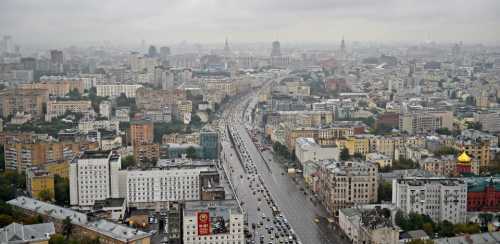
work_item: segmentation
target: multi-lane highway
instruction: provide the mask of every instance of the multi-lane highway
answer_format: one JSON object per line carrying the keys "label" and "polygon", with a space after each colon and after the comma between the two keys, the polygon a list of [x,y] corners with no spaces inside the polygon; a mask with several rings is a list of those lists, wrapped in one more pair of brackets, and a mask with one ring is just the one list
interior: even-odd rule
{"label": "multi-lane highway", "polygon": [[338,236],[333,226],[328,222],[326,210],[295,180],[287,175],[281,165],[273,161],[273,155],[269,150],[261,151],[254,145],[255,137],[247,132],[253,128],[250,117],[250,112],[257,102],[258,94],[250,93],[236,100],[224,110],[220,125],[220,130],[222,134],[222,156],[223,162],[228,171],[238,197],[247,215],[249,230],[252,235],[249,243],[305,243],[309,244],[330,243],[349,243]]}

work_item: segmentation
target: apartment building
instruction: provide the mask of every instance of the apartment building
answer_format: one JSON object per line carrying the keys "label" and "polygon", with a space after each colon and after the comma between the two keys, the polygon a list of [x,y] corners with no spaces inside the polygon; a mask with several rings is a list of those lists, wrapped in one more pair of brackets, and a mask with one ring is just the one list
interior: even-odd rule
{"label": "apartment building", "polygon": [[48,90],[44,89],[30,89],[14,88],[12,89],[5,89],[0,91],[0,113],[3,118],[13,115],[12,116],[19,112],[21,113],[23,112],[29,114],[35,118],[43,118],[44,112],[43,106],[48,102],[49,98],[49,94]]}
{"label": "apartment building", "polygon": [[89,131],[102,130],[116,131],[119,132],[119,121],[117,120],[80,120],[78,123],[78,130],[86,135]]}
{"label": "apartment building", "polygon": [[404,178],[393,180],[392,193],[392,203],[397,207],[407,214],[412,213],[417,213],[430,216],[434,221],[439,222],[446,220],[455,224],[466,222],[467,208],[467,185],[462,179],[436,178]]}
{"label": "apartment building", "polygon": [[74,159],[70,164],[69,174],[70,194],[70,205],[85,208],[91,208],[96,200],[103,200],[109,198],[117,198],[120,196],[119,189],[119,181],[118,172],[121,168],[121,159],[119,154],[114,151],[97,151],[93,152],[87,151]]}
{"label": "apartment building", "polygon": [[166,90],[146,88],[139,88],[136,93],[136,103],[138,108],[148,110],[159,110],[164,107],[173,108],[177,101],[181,101],[186,100],[187,96],[185,90],[175,89],[170,89]]}
{"label": "apartment building", "polygon": [[313,161],[313,162],[325,160],[340,160],[340,151],[338,147],[332,146],[327,147],[323,147],[315,142],[313,138],[306,138],[300,137],[302,138],[297,138],[295,146],[295,154],[301,166],[304,167],[304,164],[308,161]]}
{"label": "apartment building", "polygon": [[45,190],[48,194],[49,199],[53,200],[55,191],[54,188],[54,175],[42,168],[38,167],[33,167],[26,170],[26,184],[28,195],[34,198],[44,200],[46,199],[41,199],[42,195],[41,192]]}
{"label": "apartment building", "polygon": [[411,135],[416,134],[426,133],[433,132],[440,128],[444,128],[453,129],[453,116],[452,112],[448,111],[439,112],[437,111],[413,111],[415,112],[406,113],[399,115],[399,129],[403,132],[405,132]]}
{"label": "apartment building", "polygon": [[147,162],[157,162],[160,157],[160,145],[155,143],[143,143],[141,144],[135,144],[133,148],[133,153],[135,162],[140,165]]}
{"label": "apartment building", "polygon": [[81,100],[77,101],[49,101],[47,104],[47,113],[45,117],[45,121],[51,121],[53,118],[64,115],[67,112],[90,114],[93,115],[94,113],[91,103],[91,101],[87,100]]}
{"label": "apartment building", "polygon": [[99,84],[101,85],[96,85],[97,95],[97,96],[106,97],[117,97],[121,95],[121,94],[125,94],[127,98],[135,98],[136,96],[136,92],[140,87],[141,89],[142,85],[126,84]]}
{"label": "apartment building", "polygon": [[78,79],[73,79],[71,80],[67,79],[65,80],[56,80],[44,81],[37,83],[27,84],[23,84],[19,87],[26,89],[45,89],[49,91],[49,95],[62,97],[67,95],[70,92],[76,89],[79,93],[84,94],[84,80]]}
{"label": "apartment building", "polygon": [[244,219],[245,217],[237,201],[233,200],[227,200],[223,201],[186,201],[183,213],[183,243],[188,244],[225,244],[229,243],[238,244],[245,244],[244,231]]}
{"label": "apartment building", "polygon": [[337,217],[339,209],[350,207],[356,204],[365,204],[377,202],[378,176],[378,167],[376,163],[368,162],[354,162],[348,161],[344,162],[328,161],[321,161],[319,169],[319,181],[320,187],[319,192],[320,198],[329,213]]}
{"label": "apartment building", "polygon": [[37,141],[22,143],[8,143],[4,145],[5,159],[5,166],[6,170],[15,170],[19,172],[24,172],[29,168],[33,166],[38,166],[46,164],[66,161],[70,161],[74,156],[78,155],[81,151],[94,150],[98,148],[98,142],[81,141],[75,142],[67,141],[61,142],[53,141],[37,140]]}
{"label": "apartment building", "polygon": [[140,144],[149,144],[153,143],[154,135],[154,125],[152,121],[143,120],[139,120],[137,121],[132,121],[130,125],[130,139],[133,147],[134,146]]}

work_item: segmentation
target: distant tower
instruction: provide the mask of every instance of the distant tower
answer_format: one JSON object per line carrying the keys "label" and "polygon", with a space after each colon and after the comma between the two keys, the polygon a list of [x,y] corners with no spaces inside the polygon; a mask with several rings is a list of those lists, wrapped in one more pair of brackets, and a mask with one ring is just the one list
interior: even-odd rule
{"label": "distant tower", "polygon": [[226,53],[230,52],[229,41],[228,43],[228,39],[226,36],[224,50]]}
{"label": "distant tower", "polygon": [[63,64],[63,52],[59,50],[51,50],[50,53],[51,58],[51,62],[55,64]]}
{"label": "distant tower", "polygon": [[342,37],[340,48],[340,56],[343,61],[346,57],[346,47],[344,37]]}
{"label": "distant tower", "polygon": [[160,58],[163,60],[167,60],[171,53],[170,48],[167,46],[164,46],[160,47]]}
{"label": "distant tower", "polygon": [[158,53],[156,47],[153,45],[152,44],[149,48],[148,52],[148,56],[153,58],[158,56]]}
{"label": "distant tower", "polygon": [[272,41],[272,46],[271,57],[277,57],[281,56],[280,43],[279,41],[274,41],[273,43]]}

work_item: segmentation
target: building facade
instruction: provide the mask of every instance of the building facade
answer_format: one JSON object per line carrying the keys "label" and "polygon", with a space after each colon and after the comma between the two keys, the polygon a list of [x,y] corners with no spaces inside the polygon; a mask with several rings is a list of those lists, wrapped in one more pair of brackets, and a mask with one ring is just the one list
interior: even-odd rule
{"label": "building facade", "polygon": [[367,162],[349,162],[321,161],[319,171],[319,182],[320,186],[319,193],[320,198],[326,208],[330,214],[337,216],[339,209],[353,206],[355,204],[366,204],[376,202],[378,197],[377,193],[378,185],[378,167],[375,163]]}
{"label": "building facade", "polygon": [[467,202],[467,186],[463,180],[457,179],[433,178],[407,178],[403,179],[397,179],[393,180],[392,192],[392,203],[394,204],[404,212],[408,214],[413,212],[430,216],[435,221],[442,221],[447,220],[455,224],[466,222]]}
{"label": "building facade", "polygon": [[78,206],[83,208],[93,206],[96,200],[103,200],[109,198],[118,198],[120,193],[119,194],[118,172],[121,168],[121,158],[115,151],[101,151],[91,152],[87,151],[74,159],[71,163],[69,173],[70,195],[70,205],[74,206]]}

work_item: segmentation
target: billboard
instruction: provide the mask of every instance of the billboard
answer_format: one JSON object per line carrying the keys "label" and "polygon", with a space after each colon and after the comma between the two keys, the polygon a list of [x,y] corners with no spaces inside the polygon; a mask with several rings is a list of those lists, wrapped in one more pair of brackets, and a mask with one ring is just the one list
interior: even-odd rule
{"label": "billboard", "polygon": [[197,212],[197,219],[198,231],[198,235],[209,235],[211,234],[210,217],[209,212]]}

